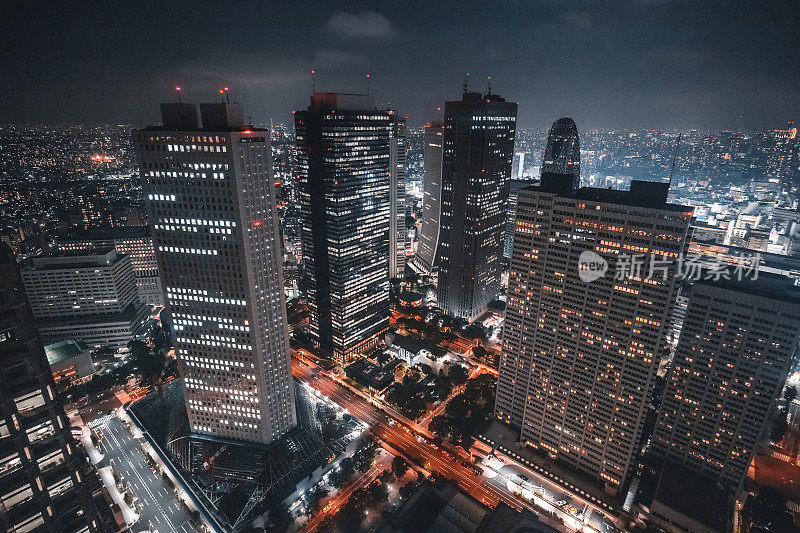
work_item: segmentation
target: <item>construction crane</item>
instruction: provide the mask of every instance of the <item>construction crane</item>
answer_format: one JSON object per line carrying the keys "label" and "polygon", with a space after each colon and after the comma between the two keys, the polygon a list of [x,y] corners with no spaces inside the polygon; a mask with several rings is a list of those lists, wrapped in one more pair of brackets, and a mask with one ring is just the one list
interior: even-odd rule
{"label": "construction crane", "polygon": [[203,463],[203,469],[209,474],[213,474],[215,460],[227,449],[227,445],[228,444],[224,445],[211,456],[206,459]]}
{"label": "construction crane", "polygon": [[669,179],[669,186],[671,189],[671,186],[675,170],[677,159],[679,149],[682,136],[680,132],[675,144],[674,152]]}

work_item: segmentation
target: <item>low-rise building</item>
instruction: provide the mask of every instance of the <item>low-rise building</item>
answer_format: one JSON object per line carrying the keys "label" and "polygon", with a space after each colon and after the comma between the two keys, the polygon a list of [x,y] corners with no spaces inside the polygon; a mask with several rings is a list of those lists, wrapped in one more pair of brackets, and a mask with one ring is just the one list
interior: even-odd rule
{"label": "low-rise building", "polygon": [[68,339],[79,339],[91,347],[104,346],[125,346],[130,340],[145,336],[149,329],[148,307],[142,304],[139,298],[130,256],[119,256],[113,248],[83,252],[63,252],[34,258],[21,273],[41,337],[46,344]]}
{"label": "low-rise building", "polygon": [[114,248],[118,255],[128,255],[131,259],[135,280],[140,301],[147,305],[164,306],[163,292],[150,230],[145,226],[128,226],[92,230],[86,233],[58,238],[56,249],[65,252],[75,252],[86,253],[96,249]]}
{"label": "low-rise building", "polygon": [[365,359],[359,359],[347,366],[344,370],[347,377],[368,388],[378,393],[382,392],[390,385],[395,382],[394,375],[392,371],[371,362]]}
{"label": "low-rise building", "polygon": [[411,366],[421,363],[429,364],[446,353],[446,351],[438,346],[426,340],[399,334],[389,334],[386,338],[390,347],[390,352],[397,358],[403,361],[406,365]]}
{"label": "low-rise building", "polygon": [[56,384],[71,384],[80,383],[88,379],[95,372],[91,356],[91,350],[83,341],[68,339],[54,343],[45,346],[45,352]]}

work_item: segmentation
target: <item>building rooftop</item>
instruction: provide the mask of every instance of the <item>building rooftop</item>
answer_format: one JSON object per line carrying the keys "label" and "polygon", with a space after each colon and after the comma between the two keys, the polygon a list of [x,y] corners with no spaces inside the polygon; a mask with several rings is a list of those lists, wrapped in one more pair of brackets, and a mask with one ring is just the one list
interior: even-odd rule
{"label": "building rooftop", "polygon": [[52,365],[80,354],[89,348],[87,345],[81,341],[72,339],[68,339],[47,345],[44,348],[49,364]]}
{"label": "building rooftop", "polygon": [[443,354],[447,351],[425,339],[420,339],[415,337],[396,334],[393,343],[394,344],[410,352],[417,354],[422,350],[426,350],[437,356],[445,355]]}
{"label": "building rooftop", "polygon": [[161,103],[161,110],[162,124],[149,126],[135,131],[143,132],[149,131],[204,132],[252,132],[257,131],[268,132],[268,129],[256,128],[244,122],[240,104],[225,102],[203,103],[199,105],[202,123],[198,120],[197,107],[194,103]]}
{"label": "building rooftop", "polygon": [[94,228],[89,231],[62,236],[61,239],[67,241],[84,240],[111,240],[123,238],[144,238],[150,236],[150,231],[148,226],[117,226],[106,228]]}
{"label": "building rooftop", "polygon": [[121,260],[126,256],[117,255],[114,248],[108,247],[100,247],[90,250],[54,250],[46,255],[34,257],[30,262],[30,266],[24,270],[55,270],[83,268],[92,268],[111,265]]}
{"label": "building rooftop", "polygon": [[736,279],[702,280],[695,281],[695,284],[711,286],[727,290],[790,303],[800,304],[800,286],[794,284],[790,278],[775,274],[760,272],[755,280],[746,276],[741,280]]}
{"label": "building rooftop", "polygon": [[372,96],[364,94],[356,94],[325,92],[314,92],[310,98],[310,105],[309,109],[325,109],[333,111],[375,111],[375,104]]}
{"label": "building rooftop", "polygon": [[573,175],[547,172],[542,174],[540,184],[526,187],[520,190],[531,190],[557,194],[562,197],[591,201],[660,209],[669,211],[684,212],[691,215],[694,211],[694,207],[668,203],[667,198],[669,190],[669,183],[632,180],[630,190],[624,190],[587,187],[572,189]]}
{"label": "building rooftop", "polygon": [[655,494],[654,501],[682,514],[687,517],[708,527],[720,531],[727,531],[726,524],[731,511],[728,492],[718,487],[714,481],[681,465],[673,463],[668,463],[664,466]]}

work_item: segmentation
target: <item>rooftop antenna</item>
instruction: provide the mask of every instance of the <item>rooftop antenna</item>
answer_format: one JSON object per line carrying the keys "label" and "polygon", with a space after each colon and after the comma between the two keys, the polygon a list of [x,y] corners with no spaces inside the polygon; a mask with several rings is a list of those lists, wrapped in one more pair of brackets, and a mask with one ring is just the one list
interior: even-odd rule
{"label": "rooftop antenna", "polygon": [[221,103],[224,103],[224,90],[222,89],[219,90],[220,95]]}
{"label": "rooftop antenna", "polygon": [[488,93],[486,94],[491,95],[492,91],[491,82],[491,76],[487,76],[488,92]]}
{"label": "rooftop antenna", "polygon": [[225,94],[226,98],[228,104],[230,104],[229,92],[229,88],[228,87],[224,87]]}
{"label": "rooftop antenna", "polygon": [[315,93],[316,91],[316,69],[312,69],[311,71],[312,79],[312,93]]}
{"label": "rooftop antenna", "polygon": [[671,188],[672,183],[675,170],[678,152],[682,136],[682,132],[680,132],[675,144],[675,148],[671,168],[668,188]]}
{"label": "rooftop antenna", "polygon": [[178,103],[182,103],[181,100],[181,88],[180,86],[176,86],[175,88],[177,95]]}
{"label": "rooftop antenna", "polygon": [[365,79],[366,77],[366,82],[367,92],[368,96],[370,93],[370,81],[371,75],[368,73],[367,72]]}
{"label": "rooftop antenna", "polygon": [[468,83],[470,74],[468,73],[467,72],[464,79],[463,88],[463,94],[466,94],[468,89]]}

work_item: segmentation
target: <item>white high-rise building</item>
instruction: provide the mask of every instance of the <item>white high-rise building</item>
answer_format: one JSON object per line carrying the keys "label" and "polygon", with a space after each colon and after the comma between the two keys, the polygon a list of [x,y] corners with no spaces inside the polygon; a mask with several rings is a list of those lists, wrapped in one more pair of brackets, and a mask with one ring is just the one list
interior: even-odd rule
{"label": "white high-rise building", "polygon": [[196,107],[192,104],[161,104],[163,126],[151,127],[133,132],[159,269],[167,303],[174,322],[176,351],[191,431],[200,434],[269,444],[297,424],[289,352],[286,311],[283,291],[282,260],[271,167],[270,132],[244,124],[238,104],[201,104],[202,126],[198,123]]}
{"label": "white high-rise building", "polygon": [[431,273],[437,263],[436,259],[439,234],[441,209],[443,127],[442,123],[434,123],[424,126],[423,143],[423,159],[424,163],[422,217],[417,251],[410,265],[417,270],[426,273]]}
{"label": "white high-rise building", "polygon": [[[630,191],[584,188],[574,189],[574,174],[544,173],[540,186],[525,187],[519,191],[510,271],[502,355],[497,388],[496,419],[521,430],[521,443],[545,451],[579,471],[604,481],[612,492],[621,489],[635,458],[662,349],[665,344],[670,309],[676,293],[675,260],[685,249],[692,209],[667,203],[667,184],[633,181]],[[650,279],[635,271],[616,280],[625,255],[651,255],[672,260],[665,272]],[[586,283],[579,274],[579,257],[588,251],[596,255],[597,265],[607,261],[608,271],[597,279]]]}
{"label": "white high-rise building", "polygon": [[67,339],[79,339],[91,346],[124,346],[131,340],[146,333],[148,310],[139,300],[135,276],[130,256],[117,254],[112,248],[82,251],[67,251],[33,258],[28,266],[21,272],[41,337],[48,344]]}
{"label": "white high-rise building", "polygon": [[124,226],[111,228],[95,229],[83,234],[60,237],[56,244],[57,249],[64,251],[89,251],[99,248],[114,248],[119,255],[129,255],[134,273],[140,301],[147,305],[164,306],[163,294],[154,251],[149,229],[143,226]]}
{"label": "white high-rise building", "polygon": [[757,279],[707,281],[695,282],[692,288],[682,332],[673,361],[650,450],[656,456],[695,470],[730,489],[737,490],[743,482],[757,445],[765,435],[776,400],[785,383],[790,367],[796,360],[800,320],[800,289],[792,284],[789,278],[761,272]]}
{"label": "white high-rise building", "polygon": [[390,169],[390,221],[389,244],[389,277],[394,278],[403,278],[406,264],[406,245],[405,204],[407,131],[406,120],[394,111],[389,111],[391,118],[391,127],[389,139]]}

